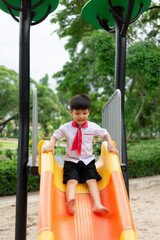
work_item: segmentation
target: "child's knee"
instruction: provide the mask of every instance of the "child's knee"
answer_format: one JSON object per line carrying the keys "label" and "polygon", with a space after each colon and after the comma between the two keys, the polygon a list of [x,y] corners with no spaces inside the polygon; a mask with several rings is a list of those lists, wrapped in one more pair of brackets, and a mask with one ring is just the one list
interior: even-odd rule
{"label": "child's knee", "polygon": [[78,183],[79,182],[75,179],[71,179],[67,181],[67,185],[69,185],[76,186]]}
{"label": "child's knee", "polygon": [[98,185],[97,184],[97,180],[95,179],[90,179],[86,181],[87,185],[94,184]]}

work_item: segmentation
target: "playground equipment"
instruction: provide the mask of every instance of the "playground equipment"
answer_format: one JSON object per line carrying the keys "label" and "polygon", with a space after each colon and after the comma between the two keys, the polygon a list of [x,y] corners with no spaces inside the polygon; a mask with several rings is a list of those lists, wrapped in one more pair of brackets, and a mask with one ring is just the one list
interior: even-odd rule
{"label": "playground equipment", "polygon": [[110,134],[112,137],[112,138],[116,143],[116,147],[118,150],[118,154],[121,165],[122,165],[122,157],[121,144],[122,146],[121,139],[121,91],[118,89],[116,89],[116,90],[109,99],[103,107],[102,112],[102,127],[106,129]]}
{"label": "playground equipment", "polygon": [[102,203],[109,208],[109,214],[96,214],[92,212],[93,203],[86,184],[78,184],[76,191],[76,211],[74,216],[70,216],[67,210],[65,194],[65,186],[63,183],[63,167],[55,159],[52,153],[42,153],[42,147],[46,145],[46,142],[40,142],[39,147],[39,172],[41,175],[40,198],[39,209],[39,223],[38,240],[97,240],[137,240],[137,238],[134,225],[130,207],[128,197],[120,167],[118,156],[107,151],[107,142],[103,142],[101,151],[101,155],[99,159],[96,163],[96,166],[98,171],[102,177],[102,180],[98,182]]}
{"label": "playground equipment", "polygon": [[[107,216],[93,216],[91,212],[92,203],[88,194],[82,187],[81,194],[76,196],[79,202],[77,209],[78,213],[75,220],[67,215],[64,203],[60,209],[59,205],[64,199],[64,193],[58,195],[59,189],[54,187],[54,182],[60,185],[59,176],[62,176],[61,171],[61,167],[56,167],[57,161],[52,162],[45,159],[43,153],[40,166],[41,180],[42,185],[41,189],[40,216],[40,232],[39,239],[54,239],[58,231],[59,239],[72,239],[66,234],[67,232],[63,231],[63,227],[73,233],[72,225],[76,226],[75,235],[76,240],[81,239],[85,240],[81,231],[81,224],[77,219],[79,215],[82,220],[82,216],[85,221],[83,226],[88,228],[87,234],[92,234],[87,236],[86,240],[93,239],[103,239],[105,233],[112,240],[117,240],[120,236],[120,240],[132,240],[136,239],[136,235],[133,223],[127,196],[123,182],[122,176],[117,158],[112,154],[108,155],[104,142],[101,156],[98,163],[100,173],[105,181],[101,180],[102,186],[99,186],[101,190],[102,199],[107,206],[112,210]],[[20,24],[19,61],[19,130],[18,153],[17,187],[16,204],[16,223],[15,240],[26,240],[27,198],[28,160],[29,132],[29,111],[30,89],[30,56],[29,52],[30,42],[30,26],[35,25],[41,22],[52,12],[58,7],[58,0],[0,0],[0,9],[8,13]],[[116,32],[116,57],[115,80],[115,88],[121,90],[122,94],[121,106],[122,114],[122,160],[125,165],[125,171],[124,176],[126,187],[128,191],[128,183],[127,160],[125,134],[124,113],[125,74],[126,44],[126,35],[129,24],[136,20],[140,15],[144,11],[149,7],[151,0],[118,0],[92,0],[82,9],[82,17],[89,23],[98,28],[103,28],[109,32]],[[48,193],[45,193],[45,181],[49,181],[51,184],[48,189]],[[54,226],[51,218],[52,210],[55,210],[53,217],[56,221]],[[49,205],[48,212],[44,211],[46,201]],[[43,202],[43,197],[46,197],[46,194],[49,194],[47,199]],[[56,201],[53,203],[53,196],[56,196]],[[109,28],[113,25],[114,20],[115,28]],[[86,215],[84,208],[89,212]],[[51,153],[44,155],[47,156],[51,156]],[[50,218],[43,218],[43,212],[46,217]],[[115,207],[111,204],[115,201]],[[115,232],[115,226],[119,229]],[[91,22],[89,15],[91,12]],[[45,225],[47,220],[49,225]],[[106,155],[108,160],[106,163]],[[106,165],[110,162],[110,166]],[[84,197],[86,201],[82,201]],[[44,176],[49,175],[49,177]],[[46,226],[49,228],[44,228]]]}
{"label": "playground equipment", "polygon": [[32,130],[33,128],[32,133],[32,165],[34,166],[38,165],[36,164],[37,160],[37,147],[38,131],[37,133],[38,129],[37,130],[38,122],[38,110],[37,95],[37,88],[34,88],[33,91],[33,106],[32,121]]}
{"label": "playground equipment", "polygon": [[124,166],[124,170],[123,174],[128,194],[129,196],[128,172],[127,160],[126,139],[125,127],[124,110],[125,83],[125,75],[126,53],[126,36],[129,25],[136,21],[143,12],[148,9],[151,3],[151,0],[91,0],[83,7],[81,15],[83,19],[88,23],[99,29],[103,29],[110,33],[116,33],[116,46],[115,69],[115,89],[121,89],[121,111],[122,117],[121,121],[122,125],[122,162]]}
{"label": "playground equipment", "polygon": [[[27,183],[28,175],[27,166],[28,160],[29,138],[29,112],[30,90],[30,26],[35,25],[41,22],[52,12],[57,8],[59,0],[13,0],[0,0],[0,9],[8,13],[19,23],[20,27],[19,33],[20,37],[19,48],[19,129],[18,152],[18,158],[17,181],[16,208],[16,223],[15,240],[26,240],[27,199]],[[19,19],[16,17],[19,16]]]}
{"label": "playground equipment", "polygon": [[[66,185],[63,184],[63,166],[58,163],[52,153],[42,153],[42,149],[48,142],[41,141],[39,144],[39,173],[41,176],[39,205],[38,238],[40,240],[53,240],[55,239],[60,240],[64,239],[69,240],[102,240],[106,239],[111,240],[137,240],[137,237],[134,225],[131,211],[128,197],[121,170],[119,159],[117,155],[112,153],[109,153],[107,149],[107,142],[103,142],[101,149],[101,154],[99,159],[96,163],[97,170],[102,177],[102,180],[98,182],[102,203],[109,208],[109,213],[104,215],[102,214],[96,214],[92,212],[93,203],[86,184],[78,184],[76,191],[76,211],[74,216],[69,215],[66,204],[65,191]],[[106,127],[109,127],[116,140],[120,140],[121,134],[120,128],[121,120],[121,107],[120,100],[121,96],[120,91],[118,88],[115,92],[104,106],[103,111],[103,125],[106,126],[106,115],[109,111],[111,117],[108,122],[112,122]],[[113,122],[115,127],[116,127],[115,131],[112,130]]]}
{"label": "playground equipment", "polygon": [[21,0],[1,0],[0,3],[0,9],[1,9],[5,12],[10,14],[13,18],[15,20],[18,22],[22,21],[16,17],[21,15],[25,13],[30,15],[30,21],[29,25],[34,25],[38,24],[44,20],[47,16],[57,8],[59,0],[27,0],[29,1]]}
{"label": "playground equipment", "polygon": [[32,155],[29,156],[29,160],[27,164],[27,173],[33,175],[38,175],[38,170],[37,168],[38,164],[37,149],[38,131],[38,107],[37,92],[37,88],[33,88],[33,101],[32,118]]}

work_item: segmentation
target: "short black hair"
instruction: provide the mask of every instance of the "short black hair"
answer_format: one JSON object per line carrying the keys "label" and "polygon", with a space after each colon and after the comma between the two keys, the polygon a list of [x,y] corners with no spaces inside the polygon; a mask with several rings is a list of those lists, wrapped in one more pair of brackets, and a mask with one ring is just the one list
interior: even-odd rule
{"label": "short black hair", "polygon": [[73,111],[74,109],[78,110],[82,109],[81,110],[89,109],[90,111],[90,101],[89,97],[85,94],[80,94],[73,96],[70,101],[70,110]]}

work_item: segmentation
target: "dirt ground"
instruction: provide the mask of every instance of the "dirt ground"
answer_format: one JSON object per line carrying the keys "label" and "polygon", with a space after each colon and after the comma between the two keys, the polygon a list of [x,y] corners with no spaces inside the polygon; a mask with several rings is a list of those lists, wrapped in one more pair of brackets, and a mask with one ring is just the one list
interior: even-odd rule
{"label": "dirt ground", "polygon": [[[140,240],[160,240],[160,186],[159,182],[154,181],[154,185],[148,184],[138,184],[138,179],[136,184],[130,184],[130,202],[133,216],[138,238]],[[15,196],[10,197],[4,197],[0,198],[0,239],[3,240],[9,239],[14,240],[15,233]],[[27,240],[34,240],[38,239],[37,234],[38,236],[38,193],[34,193],[29,195],[28,211],[27,218]],[[141,178],[140,183],[143,182]]]}

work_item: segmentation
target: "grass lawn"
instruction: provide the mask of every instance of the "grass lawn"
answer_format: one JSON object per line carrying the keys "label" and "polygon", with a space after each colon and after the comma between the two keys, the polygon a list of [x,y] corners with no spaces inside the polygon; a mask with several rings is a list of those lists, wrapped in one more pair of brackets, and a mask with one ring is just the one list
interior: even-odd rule
{"label": "grass lawn", "polygon": [[1,138],[0,145],[0,149],[4,150],[8,149],[17,150],[18,146],[18,141],[16,141],[4,140],[4,142]]}

